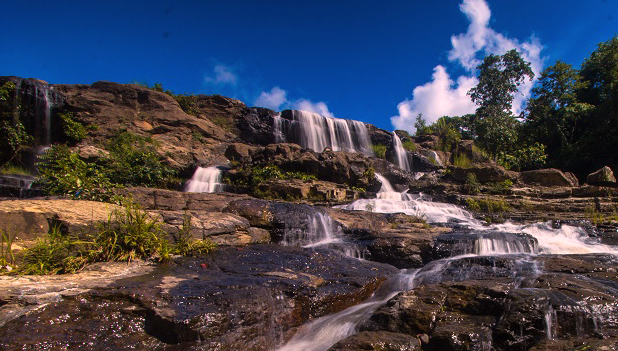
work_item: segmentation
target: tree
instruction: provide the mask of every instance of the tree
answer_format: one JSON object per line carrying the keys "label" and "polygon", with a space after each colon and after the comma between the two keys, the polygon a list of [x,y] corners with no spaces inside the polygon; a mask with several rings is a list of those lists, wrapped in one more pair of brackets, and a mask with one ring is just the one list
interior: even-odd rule
{"label": "tree", "polygon": [[539,142],[547,146],[547,151],[552,159],[557,160],[572,147],[578,136],[580,122],[591,108],[589,104],[579,102],[577,98],[577,92],[586,86],[582,81],[577,71],[571,65],[558,60],[554,65],[545,69],[532,92],[532,96],[529,100],[525,113],[524,133],[530,141]]}
{"label": "tree", "polygon": [[534,76],[529,63],[522,59],[518,52],[514,49],[500,56],[491,54],[485,58],[482,64],[477,67],[479,71],[479,83],[467,93],[477,105],[476,117],[473,123],[477,139],[482,146],[496,159],[499,155],[503,155],[512,149],[516,142],[518,121],[511,114],[512,100],[519,87],[524,81],[527,76],[531,80]]}

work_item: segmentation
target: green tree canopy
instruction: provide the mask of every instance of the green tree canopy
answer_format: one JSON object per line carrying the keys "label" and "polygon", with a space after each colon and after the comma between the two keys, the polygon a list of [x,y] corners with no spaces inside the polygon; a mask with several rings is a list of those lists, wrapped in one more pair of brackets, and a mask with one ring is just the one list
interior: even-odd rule
{"label": "green tree canopy", "polygon": [[472,88],[468,93],[472,99],[478,106],[473,124],[478,141],[494,158],[511,150],[515,145],[517,137],[517,121],[512,115],[511,111],[514,94],[518,91],[518,87],[523,83],[526,77],[532,79],[534,75],[529,63],[524,60],[514,48],[503,55],[490,55],[485,58],[482,64],[478,66],[479,72],[479,82],[476,87]]}

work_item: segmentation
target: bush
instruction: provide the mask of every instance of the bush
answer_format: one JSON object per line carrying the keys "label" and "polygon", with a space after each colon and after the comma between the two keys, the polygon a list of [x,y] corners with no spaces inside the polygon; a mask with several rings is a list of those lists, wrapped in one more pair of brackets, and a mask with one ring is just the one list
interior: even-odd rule
{"label": "bush", "polygon": [[224,182],[231,185],[242,186],[249,186],[254,188],[260,184],[273,179],[290,179],[313,180],[318,180],[315,175],[308,174],[301,172],[286,172],[281,170],[278,166],[272,165],[265,165],[267,166],[244,167],[237,169],[237,171],[232,174],[228,174],[224,176]]}
{"label": "bush", "polygon": [[107,148],[110,153],[109,157],[103,159],[103,165],[107,170],[108,175],[111,182],[128,186],[167,187],[177,181],[176,176],[176,171],[166,164],[161,156],[157,154],[154,140],[127,132],[123,132],[118,135],[109,142]]}
{"label": "bush", "polygon": [[418,148],[416,144],[411,140],[406,140],[402,142],[402,145],[405,150],[413,152],[417,151]]}
{"label": "bush", "polygon": [[481,187],[481,185],[477,178],[476,174],[472,173],[468,173],[466,176],[466,180],[463,187],[463,192],[467,194],[474,195],[480,193]]}
{"label": "bush", "polygon": [[386,156],[386,151],[387,147],[385,145],[379,144],[372,144],[372,148],[374,153],[376,157],[384,159]]}
{"label": "bush", "polygon": [[455,167],[464,168],[471,168],[473,165],[472,161],[468,158],[466,154],[462,153],[456,153],[454,157],[454,161],[453,163]]}
{"label": "bush", "polygon": [[82,255],[83,250],[80,250],[80,245],[88,245],[88,243],[72,240],[68,235],[61,232],[60,228],[57,226],[52,228],[48,234],[42,237],[38,238],[34,246],[25,250],[23,266],[19,268],[19,272],[25,274],[50,274],[75,273],[86,265],[90,260]]}
{"label": "bush", "polygon": [[490,214],[498,214],[511,211],[510,207],[504,200],[498,199],[481,198],[477,199],[471,198],[467,198],[466,201],[467,207],[471,210],[477,212],[486,212]]}
{"label": "bush", "polygon": [[76,153],[71,152],[69,148],[65,145],[54,145],[45,152],[41,157],[41,161],[37,165],[41,174],[38,181],[41,185],[44,191],[51,195],[69,195],[76,199],[82,199],[109,202],[113,197],[113,191],[117,186],[117,184],[113,184],[106,175],[104,170],[96,164],[83,162]]}
{"label": "bush", "polygon": [[73,113],[69,112],[67,113],[58,115],[61,121],[62,128],[64,135],[68,138],[73,142],[78,142],[86,138],[87,134],[87,130],[85,126],[79,122],[75,121]]}

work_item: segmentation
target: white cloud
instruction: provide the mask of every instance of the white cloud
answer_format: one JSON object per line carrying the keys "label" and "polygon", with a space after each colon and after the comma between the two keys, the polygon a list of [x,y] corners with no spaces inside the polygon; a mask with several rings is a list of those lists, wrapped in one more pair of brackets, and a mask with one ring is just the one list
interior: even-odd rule
{"label": "white cloud", "polygon": [[438,65],[434,69],[432,80],[424,85],[416,87],[413,91],[413,100],[406,100],[398,104],[399,115],[391,118],[392,125],[397,129],[411,130],[414,124],[417,114],[422,113],[425,120],[429,123],[433,123],[439,118],[446,115],[451,116],[457,116],[475,112],[476,107],[467,95],[467,91],[476,85],[478,81],[473,77],[467,77],[463,76],[459,77],[456,83],[451,79],[443,66]]}
{"label": "white cloud", "polygon": [[228,67],[224,65],[216,65],[213,70],[214,76],[205,76],[205,81],[212,84],[226,84],[235,85],[238,79],[237,75]]}
{"label": "white cloud", "polygon": [[286,95],[286,91],[276,86],[268,92],[263,91],[255,101],[253,105],[268,108],[274,110],[279,110],[287,101]]}
{"label": "white cloud", "polygon": [[288,108],[316,113],[326,117],[334,118],[334,114],[330,112],[325,102],[313,102],[307,99],[299,99],[291,101],[287,99],[287,92],[284,90],[276,86],[271,89],[270,92],[262,91],[258,97],[254,102],[255,106],[270,108],[270,109],[277,110]]}
{"label": "white cloud", "polygon": [[334,118],[334,114],[330,112],[327,106],[324,102],[320,102],[314,103],[309,100],[305,99],[300,99],[292,103],[292,108],[305,111],[312,112],[319,114],[325,117],[329,117]]}
{"label": "white cloud", "polygon": [[[456,116],[474,112],[475,108],[466,92],[476,84],[476,67],[482,62],[482,58],[489,54],[501,55],[512,49],[516,49],[521,54],[523,59],[531,63],[531,67],[537,78],[543,68],[543,59],[540,55],[543,47],[538,39],[534,36],[523,42],[513,38],[509,38],[495,31],[489,27],[491,12],[485,0],[464,0],[460,5],[460,9],[467,17],[470,23],[466,32],[451,36],[452,48],[449,52],[449,60],[469,71],[469,76],[461,76],[457,78],[456,83],[451,80],[444,66],[435,66],[432,81],[413,89],[413,99],[403,101],[398,105],[399,115],[391,118],[391,122],[396,128],[414,132],[414,119],[421,112],[428,122],[432,122],[444,115]],[[520,94],[516,95],[513,104],[513,113],[517,114],[521,111],[534,83],[526,80],[519,88]]]}

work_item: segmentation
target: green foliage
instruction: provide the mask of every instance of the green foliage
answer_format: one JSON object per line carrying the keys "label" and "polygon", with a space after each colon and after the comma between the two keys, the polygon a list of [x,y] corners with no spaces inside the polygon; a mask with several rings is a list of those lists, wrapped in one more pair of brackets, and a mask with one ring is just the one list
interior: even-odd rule
{"label": "green foliage", "polygon": [[0,87],[0,101],[4,102],[10,100],[11,96],[14,92],[16,87],[15,83],[11,81],[7,81],[2,85]]}
{"label": "green foliage", "polygon": [[517,121],[511,114],[511,107],[513,99],[519,85],[523,83],[526,77],[532,79],[534,76],[529,63],[523,60],[517,51],[513,49],[501,56],[491,54],[485,58],[482,64],[478,66],[479,72],[479,83],[468,92],[472,100],[479,106],[476,111],[476,117],[473,124],[478,140],[484,148],[488,150],[495,159],[499,156],[511,150],[517,141]]}
{"label": "green foliage", "polygon": [[78,142],[86,138],[87,134],[87,130],[85,126],[79,122],[74,120],[74,113],[68,112],[63,114],[59,114],[58,117],[60,118],[64,135],[68,138],[73,142]]}
{"label": "green foliage", "polygon": [[489,190],[493,193],[504,194],[506,194],[513,186],[513,182],[508,179],[501,182],[498,182],[491,185]]}
{"label": "green foliage", "polygon": [[470,168],[473,166],[473,162],[469,159],[467,155],[464,153],[459,152],[454,155],[453,164],[456,167],[463,168],[468,169],[466,168]]}
{"label": "green foliage", "polygon": [[117,184],[113,184],[107,176],[101,167],[93,163],[86,163],[75,153],[71,152],[69,148],[65,145],[55,145],[50,148],[40,157],[41,161],[37,164],[41,175],[39,181],[46,192],[51,195],[69,195],[76,199],[82,199],[100,201],[110,201],[113,197],[113,191]]}
{"label": "green foliage", "polygon": [[183,224],[176,235],[174,235],[174,242],[172,250],[172,253],[187,256],[205,255],[216,249],[216,244],[209,239],[197,240],[193,240],[191,232],[191,218],[189,214],[185,213],[183,217]]}
{"label": "green foliage", "polygon": [[27,169],[24,166],[20,165],[16,165],[7,163],[0,168],[0,174],[9,174],[30,175],[34,175]]}
{"label": "green foliage", "polygon": [[3,121],[0,125],[0,135],[3,135],[0,139],[0,153],[4,162],[3,166],[19,156],[20,152],[31,145],[35,139],[27,133],[25,127],[21,122],[13,123],[7,121]]}
{"label": "green foliage", "polygon": [[415,134],[417,136],[431,134],[431,129],[427,124],[426,120],[423,117],[421,112],[420,114],[418,114],[415,120],[414,126],[416,131]]}
{"label": "green foliage", "polygon": [[13,243],[16,237],[16,235],[9,230],[5,229],[0,230],[0,266],[11,266],[15,264],[15,259],[12,248]]}
{"label": "green foliage", "polygon": [[469,209],[475,212],[486,212],[490,214],[499,214],[511,211],[510,207],[505,201],[501,199],[481,198],[466,198],[466,204]]}
{"label": "green foliage", "polygon": [[437,135],[439,139],[438,149],[444,151],[449,152],[452,148],[456,146],[461,139],[461,135],[451,122],[451,117],[444,116],[439,119],[433,124],[429,127],[432,134]]}
{"label": "green foliage", "polygon": [[417,145],[411,140],[410,141],[409,139],[402,142],[402,145],[405,150],[413,152],[416,152],[418,149]]}
{"label": "green foliage", "polygon": [[513,151],[511,155],[505,155],[503,165],[508,169],[513,169],[518,171],[522,171],[542,168],[546,165],[547,156],[545,152],[545,145],[536,142],[534,145],[529,146]]}
{"label": "green foliage", "polygon": [[477,178],[477,176],[473,173],[468,173],[466,176],[466,180],[463,187],[463,192],[467,194],[474,195],[480,193],[481,185]]}
{"label": "green foliage", "polygon": [[386,145],[378,144],[372,144],[372,148],[374,153],[376,157],[380,158],[385,159],[386,155],[386,151],[387,149]]}
{"label": "green foliage", "polygon": [[373,167],[368,167],[363,173],[363,179],[366,180],[367,183],[371,183],[375,178],[375,171]]}
{"label": "green foliage", "polygon": [[176,95],[173,95],[174,98],[185,113],[195,116],[198,116],[199,112],[198,101],[197,96],[193,95],[180,94]]}
{"label": "green foliage", "polygon": [[119,134],[110,141],[107,147],[110,155],[102,160],[103,166],[111,182],[128,186],[165,187],[169,186],[178,180],[176,178],[176,171],[171,168],[156,151],[156,143],[150,138],[141,136],[127,132],[124,132]]}
{"label": "green foliage", "polygon": [[146,212],[141,210],[138,205],[128,201],[123,204],[123,208],[112,211],[108,217],[107,222],[102,223],[99,228],[99,233],[95,239],[95,244],[96,250],[90,255],[98,261],[131,261],[135,259],[141,259],[154,258],[160,261],[165,260],[169,258],[169,247],[160,223]]}
{"label": "green foliage", "polygon": [[73,240],[66,234],[61,232],[60,228],[56,226],[52,228],[48,234],[37,239],[36,243],[31,247],[25,250],[23,266],[19,267],[19,272],[25,274],[51,274],[74,273],[83,267],[88,262],[88,258],[82,256],[79,246],[84,243],[77,240]]}
{"label": "green foliage", "polygon": [[290,179],[313,180],[317,180],[315,175],[308,174],[301,172],[286,172],[281,170],[278,166],[272,165],[265,165],[267,166],[241,167],[231,174],[226,174],[223,179],[227,184],[239,186],[248,186],[253,188],[253,191],[259,191],[255,188],[260,184],[273,179]]}

